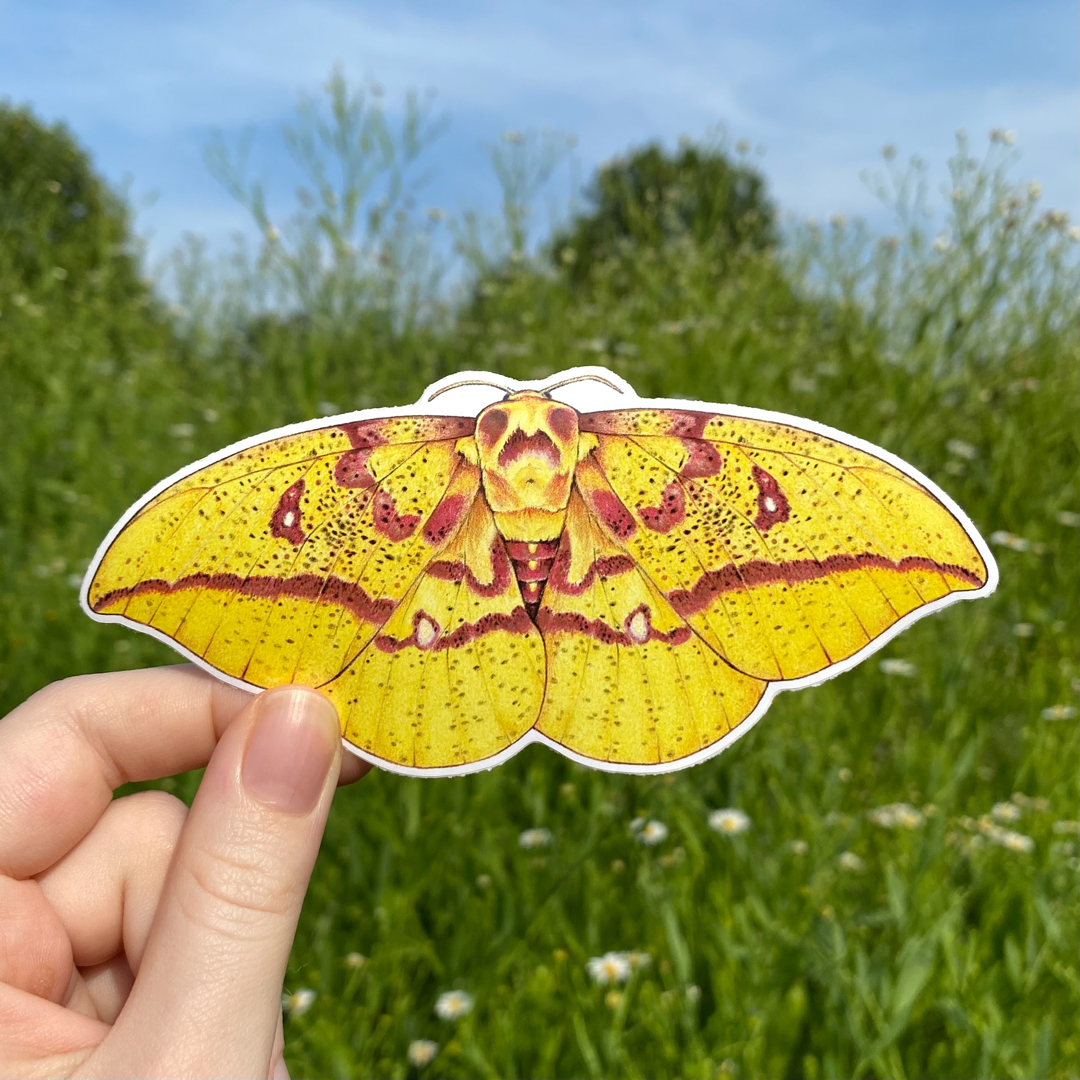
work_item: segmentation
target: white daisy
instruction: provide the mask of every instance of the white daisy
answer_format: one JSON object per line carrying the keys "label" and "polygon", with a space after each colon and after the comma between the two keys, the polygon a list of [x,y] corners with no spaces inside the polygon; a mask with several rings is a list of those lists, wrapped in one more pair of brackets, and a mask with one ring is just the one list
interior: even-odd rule
{"label": "white daisy", "polygon": [[748,831],[751,827],[751,818],[741,810],[736,808],[724,808],[712,811],[708,816],[707,821],[709,827],[722,834],[735,835]]}
{"label": "white daisy", "polygon": [[991,815],[997,822],[1012,823],[1019,821],[1022,816],[1022,811],[1020,807],[1011,802],[1000,802],[995,804],[991,809]]}
{"label": "white daisy", "polygon": [[450,1021],[458,1019],[472,1011],[474,1001],[471,995],[462,990],[452,990],[439,995],[434,1008],[435,1014],[441,1019]]}
{"label": "white daisy", "polygon": [[437,1055],[439,1048],[439,1044],[431,1040],[422,1039],[412,1041],[407,1050],[407,1058],[410,1064],[418,1068],[422,1068],[429,1064]]}
{"label": "white daisy", "polygon": [[840,868],[846,871],[855,872],[862,870],[864,866],[864,861],[856,854],[850,851],[845,851],[840,854],[837,861]]}
{"label": "white daisy", "polygon": [[282,996],[282,1010],[291,1018],[296,1018],[302,1016],[310,1009],[317,997],[317,992],[309,988],[302,988]]}
{"label": "white daisy", "polygon": [[876,824],[882,827],[891,829],[899,827],[913,829],[923,825],[923,814],[906,802],[899,802],[881,806],[868,811],[868,817]]}
{"label": "white daisy", "polygon": [[591,957],[586,964],[586,969],[591,978],[599,985],[604,986],[613,983],[624,983],[629,980],[632,972],[631,964],[626,953],[620,952],[609,952],[600,957]]}
{"label": "white daisy", "polygon": [[637,833],[638,841],[648,846],[658,845],[666,839],[669,833],[668,827],[663,823],[655,819],[647,822]]}
{"label": "white daisy", "polygon": [[522,832],[519,837],[519,846],[524,849],[528,850],[548,846],[552,839],[552,835],[549,829],[543,828],[532,828]]}

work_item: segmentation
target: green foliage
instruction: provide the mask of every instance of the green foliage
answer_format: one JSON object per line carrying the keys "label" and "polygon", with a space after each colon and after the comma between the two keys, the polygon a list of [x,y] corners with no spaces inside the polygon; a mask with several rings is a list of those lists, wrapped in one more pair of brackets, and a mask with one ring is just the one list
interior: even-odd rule
{"label": "green foliage", "polygon": [[775,210],[766,194],[764,177],[746,164],[735,164],[718,146],[701,146],[684,141],[675,155],[656,144],[650,144],[602,166],[586,192],[587,209],[553,238],[549,247],[571,282],[580,287],[590,280],[598,264],[611,258],[632,262],[645,253],[685,240],[710,254],[719,273],[739,251],[760,251],[776,241]]}
{"label": "green foliage", "polygon": [[[145,636],[91,623],[77,609],[75,583],[98,541],[130,502],[167,473],[233,440],[322,411],[413,401],[432,378],[470,366],[533,378],[583,361],[609,364],[645,394],[728,400],[810,416],[887,446],[942,483],[988,535],[998,530],[1002,583],[993,598],[954,607],[914,626],[885,650],[898,675],[872,661],[816,689],[781,697],[761,724],[716,760],[669,777],[631,778],[588,772],[537,746],[490,774],[425,782],[377,773],[338,795],[308,898],[285,987],[318,992],[308,1012],[286,1019],[287,1056],[295,1076],[1076,1076],[1078,1064],[1077,728],[1078,622],[1076,253],[1066,228],[1008,180],[1002,149],[972,169],[959,148],[945,244],[920,233],[919,170],[891,174],[901,231],[881,241],[843,223],[800,231],[788,245],[745,245],[735,272],[717,276],[714,252],[682,233],[593,263],[587,290],[513,243],[514,218],[496,244],[459,222],[456,235],[496,254],[460,309],[424,285],[410,310],[375,260],[340,274],[329,293],[344,305],[262,305],[275,273],[256,257],[211,267],[194,247],[178,265],[189,278],[174,332],[148,347],[145,309],[107,309],[88,292],[46,320],[14,302],[12,276],[0,278],[0,376],[11,399],[0,487],[0,708],[67,674],[173,662],[175,654]],[[584,965],[609,950],[643,950],[652,958],[622,987],[594,985]],[[475,1010],[454,1022],[433,1015],[436,995],[456,986],[474,995]],[[1032,851],[1010,850],[989,811],[1008,799]],[[728,805],[747,812],[753,828],[737,836],[710,830],[707,812]],[[869,811],[901,800],[919,809],[906,826],[880,826]],[[636,816],[663,821],[671,832],[658,846],[642,845],[629,825]],[[424,1037],[441,1045],[424,1070],[407,1064],[407,1045]],[[106,315],[131,331],[106,348],[96,323]],[[525,850],[518,834],[535,826],[551,830],[550,845]],[[419,243],[431,222],[403,221],[400,245]],[[185,775],[160,785],[188,798],[198,778]]]}

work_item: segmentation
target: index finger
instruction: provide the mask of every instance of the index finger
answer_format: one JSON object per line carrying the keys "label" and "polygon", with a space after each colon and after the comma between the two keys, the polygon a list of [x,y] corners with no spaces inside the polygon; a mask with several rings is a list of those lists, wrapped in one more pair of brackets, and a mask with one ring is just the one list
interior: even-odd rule
{"label": "index finger", "polygon": [[224,683],[188,664],[170,667],[75,677],[45,687],[0,722],[0,872],[19,879],[34,875],[54,863],[88,833],[111,801],[113,790],[123,783],[160,777],[206,765],[222,732],[250,699],[249,693]]}

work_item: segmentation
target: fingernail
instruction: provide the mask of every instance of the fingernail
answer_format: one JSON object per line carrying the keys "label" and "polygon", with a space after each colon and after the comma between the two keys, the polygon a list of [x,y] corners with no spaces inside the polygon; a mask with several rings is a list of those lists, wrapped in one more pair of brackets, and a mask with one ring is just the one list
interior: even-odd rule
{"label": "fingernail", "polygon": [[242,765],[243,784],[248,794],[269,807],[291,814],[305,814],[311,811],[318,800],[337,750],[339,735],[337,715],[333,705],[318,693],[308,690],[283,690],[266,694],[258,703],[258,714]]}

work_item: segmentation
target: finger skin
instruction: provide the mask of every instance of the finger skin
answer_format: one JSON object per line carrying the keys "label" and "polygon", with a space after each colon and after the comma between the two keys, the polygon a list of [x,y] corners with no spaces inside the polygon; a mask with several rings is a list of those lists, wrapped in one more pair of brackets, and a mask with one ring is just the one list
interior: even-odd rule
{"label": "finger skin", "polygon": [[206,765],[222,732],[253,697],[188,665],[169,668],[75,677],[43,689],[0,722],[0,872],[21,879],[41,873],[73,848],[87,834],[111,802],[113,790],[125,782],[155,778]]}
{"label": "finger skin", "polygon": [[[259,696],[224,733],[208,767],[179,842],[134,987],[112,1030],[81,1070],[87,1075],[191,1075],[268,1076],[272,1070],[282,984],[296,925],[340,769],[341,747],[332,706],[314,691],[280,687]],[[297,727],[325,739],[328,765],[313,808],[304,813],[288,813],[253,798],[244,787],[242,768],[256,723],[286,706],[298,716]],[[290,760],[290,749],[283,745],[283,760]]]}
{"label": "finger skin", "polygon": [[[0,721],[0,874],[22,879],[41,873],[70,851],[90,830],[111,802],[113,790],[125,782],[153,779],[205,766],[224,730],[254,700],[251,694],[216,679],[191,664],[170,667],[75,677],[44,688]],[[350,755],[341,782],[356,780],[370,768]]]}

